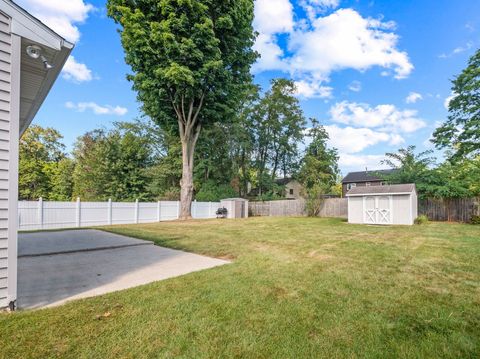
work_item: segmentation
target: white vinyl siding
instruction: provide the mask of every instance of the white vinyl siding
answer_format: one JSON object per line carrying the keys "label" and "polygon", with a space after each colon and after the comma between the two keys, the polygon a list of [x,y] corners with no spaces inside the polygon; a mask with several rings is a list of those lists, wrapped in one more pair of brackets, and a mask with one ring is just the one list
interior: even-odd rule
{"label": "white vinyl siding", "polygon": [[8,255],[8,249],[9,245],[8,236],[9,174],[10,126],[10,101],[11,97],[10,93],[11,87],[11,47],[10,18],[0,12],[0,308],[5,307],[8,305]]}

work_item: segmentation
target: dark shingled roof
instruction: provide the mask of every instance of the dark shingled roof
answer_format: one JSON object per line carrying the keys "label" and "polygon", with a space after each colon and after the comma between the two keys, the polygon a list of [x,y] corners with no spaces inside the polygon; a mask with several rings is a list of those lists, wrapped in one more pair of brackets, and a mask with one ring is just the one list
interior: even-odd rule
{"label": "dark shingled roof", "polygon": [[376,194],[403,193],[408,194],[416,190],[415,184],[395,184],[397,185],[373,186],[359,187],[355,187],[349,190],[346,196],[356,196],[366,194]]}
{"label": "dark shingled roof", "polygon": [[282,186],[286,185],[290,182],[294,180],[295,179],[287,177],[285,178],[279,178],[275,179],[275,183],[278,185]]}
{"label": "dark shingled roof", "polygon": [[354,172],[350,172],[343,178],[342,183],[354,183],[363,182],[378,181],[383,180],[383,176],[394,174],[393,173],[397,170],[393,169],[389,169],[387,170],[364,171]]}

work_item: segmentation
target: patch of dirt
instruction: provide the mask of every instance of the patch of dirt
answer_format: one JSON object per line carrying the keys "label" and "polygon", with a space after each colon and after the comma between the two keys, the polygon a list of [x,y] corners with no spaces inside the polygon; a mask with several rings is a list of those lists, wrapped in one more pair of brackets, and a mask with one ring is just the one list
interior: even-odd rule
{"label": "patch of dirt", "polygon": [[334,256],[322,253],[318,253],[318,250],[314,250],[314,251],[309,252],[307,256],[310,258],[312,258],[320,260],[326,260],[334,258]]}

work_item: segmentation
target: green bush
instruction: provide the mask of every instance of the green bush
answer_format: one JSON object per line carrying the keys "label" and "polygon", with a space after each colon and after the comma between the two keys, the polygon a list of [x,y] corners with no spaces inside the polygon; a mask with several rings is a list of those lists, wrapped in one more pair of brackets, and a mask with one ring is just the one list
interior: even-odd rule
{"label": "green bush", "polygon": [[471,224],[476,225],[480,225],[480,216],[478,215],[472,215],[470,222]]}
{"label": "green bush", "polygon": [[421,215],[417,217],[414,222],[416,223],[414,224],[420,225],[428,223],[429,221],[428,217],[425,215]]}
{"label": "green bush", "polygon": [[210,202],[216,202],[226,198],[238,197],[238,193],[228,184],[219,185],[210,181],[203,184],[198,192],[196,193],[195,198],[197,201]]}

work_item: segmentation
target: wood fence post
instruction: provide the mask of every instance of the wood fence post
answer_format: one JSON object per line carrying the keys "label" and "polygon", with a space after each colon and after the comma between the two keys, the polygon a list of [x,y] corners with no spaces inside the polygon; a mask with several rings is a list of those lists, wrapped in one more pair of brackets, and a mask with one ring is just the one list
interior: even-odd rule
{"label": "wood fence post", "polygon": [[43,215],[43,199],[41,196],[38,201],[38,222],[41,229],[43,229],[43,220],[44,222]]}
{"label": "wood fence post", "polygon": [[77,197],[76,204],[76,227],[80,227],[81,225],[81,204],[80,197]]}
{"label": "wood fence post", "polygon": [[180,217],[180,201],[177,201],[177,219],[181,218]]}
{"label": "wood fence post", "polygon": [[110,197],[108,200],[108,224],[111,225],[112,225],[112,201]]}
{"label": "wood fence post", "polygon": [[157,201],[157,222],[160,222],[161,220],[161,201]]}

